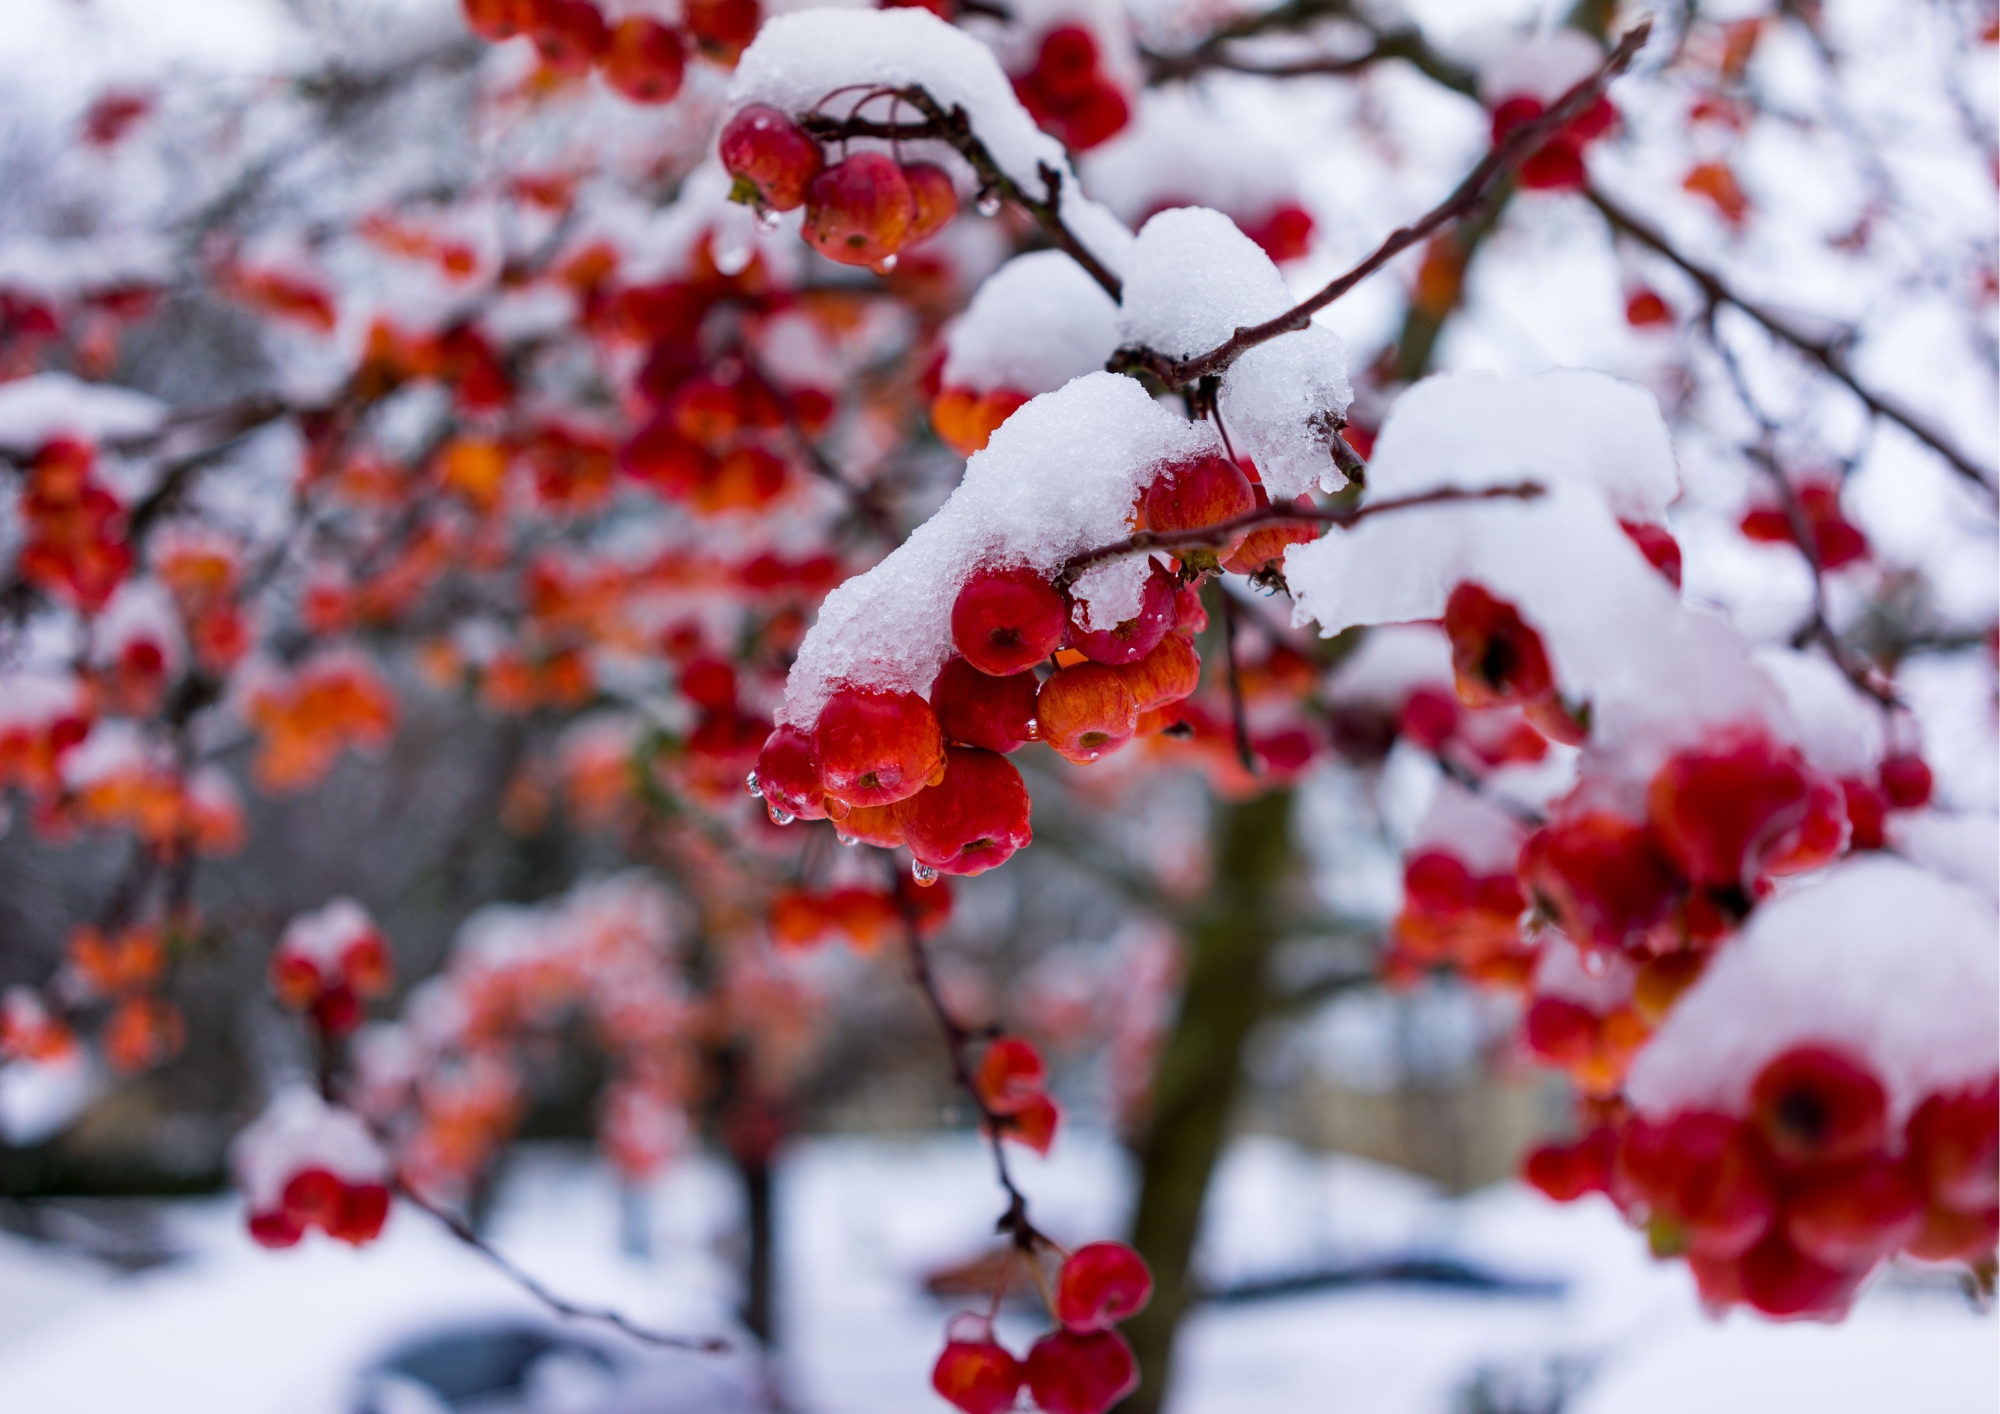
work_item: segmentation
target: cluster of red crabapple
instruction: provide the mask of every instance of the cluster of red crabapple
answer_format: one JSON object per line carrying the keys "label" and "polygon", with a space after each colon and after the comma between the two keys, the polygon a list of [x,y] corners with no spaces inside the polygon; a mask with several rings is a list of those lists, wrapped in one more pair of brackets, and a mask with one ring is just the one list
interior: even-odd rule
{"label": "cluster of red crabapple", "polygon": [[[950,622],[956,654],[939,671],[928,700],[914,693],[841,686],[809,730],[780,726],[764,744],[751,785],[777,821],[832,819],[843,839],[910,850],[923,883],[943,874],[975,875],[1000,864],[1031,839],[1028,792],[1005,755],[1037,739],[1076,765],[1096,762],[1133,739],[1174,725],[1173,707],[1197,689],[1201,664],[1191,639],[1207,622],[1199,600],[1199,578],[1213,567],[1252,574],[1317,528],[1295,522],[1237,532],[1218,548],[1182,549],[1178,574],[1151,562],[1137,615],[1106,628],[1082,624],[1065,590],[1025,565],[987,565],[972,573],[954,601]],[[1256,510],[1262,492],[1236,462],[1216,455],[1161,469],[1138,500],[1136,526],[1160,534],[1201,531]]]}
{"label": "cluster of red crabapple", "polygon": [[462,0],[467,25],[482,39],[500,43],[523,35],[531,39],[545,68],[556,75],[577,76],[596,70],[610,87],[635,104],[670,103],[682,89],[688,48],[722,64],[732,64],[754,37],[763,19],[759,0],[685,0],[681,30],[644,15],[630,15],[612,24],[590,0]]}

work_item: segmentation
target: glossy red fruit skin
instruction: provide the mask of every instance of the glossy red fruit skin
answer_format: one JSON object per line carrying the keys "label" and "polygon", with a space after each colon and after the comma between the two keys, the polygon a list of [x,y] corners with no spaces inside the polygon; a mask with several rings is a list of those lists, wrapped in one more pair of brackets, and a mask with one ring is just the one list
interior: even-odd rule
{"label": "glossy red fruit skin", "polygon": [[719,152],[725,168],[742,184],[747,184],[744,193],[775,211],[789,211],[804,205],[813,182],[824,170],[824,157],[820,145],[796,126],[786,114],[769,105],[753,104],[740,109],[724,127],[719,139]]}
{"label": "glossy red fruit skin", "polygon": [[1921,756],[1910,753],[1897,753],[1884,758],[1879,770],[1881,787],[1890,805],[1897,809],[1916,809],[1928,804],[1933,793],[1933,774]]}
{"label": "glossy red fruit skin", "polygon": [[937,719],[928,702],[912,693],[843,689],[828,700],[812,731],[812,747],[826,793],[854,807],[894,805],[939,779],[944,766],[944,745]]}
{"label": "glossy red fruit skin", "polygon": [[1907,1129],[1912,1161],[1934,1203],[1965,1213],[1982,1213],[2000,1202],[2000,1077],[1967,1091],[1927,1097],[1910,1119]]}
{"label": "glossy red fruit skin", "polygon": [[1752,1085],[1751,1112],[1773,1155],[1782,1166],[1799,1169],[1837,1166],[1858,1161],[1882,1150],[1887,1136],[1887,1096],[1880,1083],[1869,1071],[1838,1051],[1822,1046],[1799,1046],[1778,1055],[1765,1066]]}
{"label": "glossy red fruit skin", "polygon": [[643,15],[632,15],[613,26],[608,50],[601,61],[601,71],[607,84],[630,101],[643,104],[666,104],[678,96],[684,81],[685,51],[679,35],[671,28]]}
{"label": "glossy red fruit skin", "polygon": [[998,1414],[1013,1407],[1025,1377],[1024,1367],[1012,1354],[993,1341],[952,1341],[948,1342],[933,1368],[932,1386],[940,1396],[966,1414]]}
{"label": "glossy red fruit skin", "polygon": [[1057,1275],[1054,1313],[1058,1322],[1069,1331],[1082,1333],[1108,1330],[1138,1313],[1149,1301],[1153,1285],[1150,1271],[1139,1254],[1122,1242],[1095,1242],[1076,1249],[1064,1262]]}
{"label": "glossy red fruit skin", "polygon": [[250,1237],[260,1246],[272,1249],[282,1249],[297,1245],[303,1237],[305,1228],[283,1210],[251,1215],[247,1222]]}
{"label": "glossy red fruit skin", "polygon": [[1730,1116],[1704,1112],[1683,1112],[1661,1122],[1638,1117],[1625,1128],[1613,1172],[1613,1193],[1623,1207],[1636,1204],[1646,1210],[1657,1232],[1664,1228],[1679,1231],[1688,1251],[1710,1258],[1735,1258],[1752,1248],[1772,1229],[1777,1209],[1776,1192],[1766,1153],[1755,1129]]}
{"label": "glossy red fruit skin", "polygon": [[917,217],[916,203],[901,169],[893,159],[880,152],[866,151],[852,154],[819,174],[810,184],[803,235],[809,244],[829,259],[845,265],[875,266],[896,253],[907,240]]}
{"label": "glossy red fruit skin", "polygon": [[1154,565],[1144,585],[1140,609],[1135,616],[1106,629],[1090,630],[1072,627],[1069,637],[1070,645],[1094,662],[1115,666],[1133,663],[1145,657],[1173,627],[1176,619],[1175,580]]}
{"label": "glossy red fruit skin", "polygon": [[328,1236],[353,1245],[359,1245],[377,1239],[385,1223],[390,1205],[390,1192],[386,1185],[372,1183],[345,1186],[337,1214],[327,1226]]}
{"label": "glossy red fruit skin", "polygon": [[774,816],[782,814],[800,820],[818,820],[827,818],[824,789],[810,738],[794,726],[778,726],[767,738],[760,752],[756,767],[759,791]]}
{"label": "glossy red fruit skin", "polygon": [[1579,947],[1614,950],[1668,919],[1682,887],[1679,878],[1646,826],[1609,812],[1591,812],[1551,822],[1533,834],[1523,846],[1518,874],[1534,900]]}
{"label": "glossy red fruit skin", "polygon": [[1808,1177],[1786,1193],[1782,1225],[1787,1238],[1796,1249],[1825,1266],[1844,1269],[1864,1269],[1912,1241],[1923,1228],[1926,1204],[1924,1190],[1908,1164],[1878,1154],[1852,1165]]}
{"label": "glossy red fruit skin", "polygon": [[1794,845],[1813,808],[1815,778],[1790,748],[1780,748],[1762,736],[1748,736],[1712,747],[1685,752],[1669,761],[1652,780],[1648,792],[1649,817],[1664,851],[1694,883],[1708,887],[1747,889],[1768,858],[1782,855]]}
{"label": "glossy red fruit skin", "polygon": [[1124,745],[1137,731],[1138,710],[1130,689],[1116,670],[1098,663],[1081,663],[1059,670],[1041,685],[1037,701],[1037,716],[1042,740],[1066,759],[1081,765],[1095,761]]}
{"label": "glossy red fruit skin", "polygon": [[1781,1231],[1774,1231],[1741,1258],[1738,1275],[1743,1300],[1763,1314],[1777,1319],[1835,1317],[1845,1312],[1867,1271],[1831,1267],[1794,1248]]}
{"label": "glossy red fruit skin", "polygon": [[1060,1329],[1043,1336],[1031,1349],[1025,1364],[1026,1381],[1037,1407],[1046,1414],[1102,1414],[1138,1386],[1138,1373],[1135,1358],[1123,1337],[1113,1330],[1082,1334]]}
{"label": "glossy red fruit skin", "polygon": [[1134,662],[1119,666],[1116,670],[1132,692],[1139,712],[1143,714],[1184,700],[1198,689],[1201,671],[1201,659],[1189,639],[1171,632],[1164,635],[1146,656]]}
{"label": "glossy red fruit skin", "polygon": [[1448,600],[1443,625],[1451,641],[1456,686],[1461,702],[1474,707],[1517,705],[1547,697],[1555,691],[1553,675],[1540,635],[1525,623],[1516,609],[1475,584],[1467,582],[1457,585]]}
{"label": "glossy red fruit skin", "polygon": [[[1146,527],[1157,533],[1171,533],[1208,527],[1246,514],[1257,507],[1252,485],[1237,463],[1216,454],[1191,463],[1165,468],[1147,488],[1143,502]],[[1224,558],[1243,542],[1241,534],[1210,552]]]}
{"label": "glossy red fruit skin", "polygon": [[941,232],[957,214],[959,204],[956,189],[950,177],[942,168],[930,163],[913,163],[903,166],[902,172],[914,203],[914,218],[904,242],[904,246],[913,246]]}
{"label": "glossy red fruit skin", "polygon": [[[1323,533],[1323,526],[1311,521],[1290,521],[1271,524],[1250,531],[1222,561],[1221,568],[1229,572],[1249,575],[1256,574],[1275,561],[1281,561],[1286,550],[1292,545],[1313,542]],[[1254,507],[1260,511],[1271,505],[1263,486],[1253,486]],[[1300,497],[1296,505],[1309,506],[1308,498]]]}
{"label": "glossy red fruit skin", "polygon": [[989,675],[1004,676],[1030,669],[1048,657],[1062,644],[1069,609],[1062,595],[1041,574],[1024,567],[978,570],[967,580],[954,601],[951,618],[954,645],[971,666]]}
{"label": "glossy red fruit skin", "polygon": [[343,1184],[337,1176],[324,1168],[309,1168],[294,1174],[288,1181],[282,1193],[282,1201],[284,1212],[302,1227],[329,1227],[337,1218],[342,1200]]}
{"label": "glossy red fruit skin", "polygon": [[1524,1180],[1557,1202],[1573,1202],[1592,1192],[1609,1192],[1617,1145],[1616,1133],[1607,1126],[1600,1126],[1573,1144],[1539,1146],[1528,1155],[1523,1166]]}
{"label": "glossy red fruit skin", "polygon": [[897,811],[907,845],[918,862],[945,874],[973,876],[1000,865],[1032,840],[1029,796],[1018,772],[1000,754],[975,747],[948,746],[944,779],[900,804]]}
{"label": "glossy red fruit skin", "polygon": [[948,661],[932,685],[930,698],[946,742],[979,747],[1005,754],[1020,748],[1036,738],[1035,710],[1039,681],[1034,673],[1025,671],[997,677],[983,673],[959,656]]}

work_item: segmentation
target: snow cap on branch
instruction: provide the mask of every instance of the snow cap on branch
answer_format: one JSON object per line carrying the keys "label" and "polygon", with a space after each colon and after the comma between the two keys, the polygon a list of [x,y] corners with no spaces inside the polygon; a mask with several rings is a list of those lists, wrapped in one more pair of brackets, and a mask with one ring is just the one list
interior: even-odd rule
{"label": "snow cap on branch", "polygon": [[981,284],[964,313],[947,329],[943,384],[982,393],[1003,388],[1030,395],[1053,391],[1076,377],[1102,368],[1119,344],[1117,307],[1078,263],[1061,251],[1037,251],[1010,260]]}
{"label": "snow cap on branch", "polygon": [[0,449],[30,454],[55,438],[66,436],[92,442],[144,436],[158,430],[166,415],[166,406],[150,396],[102,383],[86,383],[64,373],[47,371],[0,385]]}
{"label": "snow cap on branch", "polygon": [[1796,1045],[1825,1045],[1865,1062],[1888,1092],[1892,1133],[1927,1095],[1971,1089],[2000,1069],[2000,1016],[1993,1003],[2000,986],[2000,958],[1993,905],[1972,891],[1893,857],[1873,856],[1844,862],[1759,907],[1739,940],[1723,951],[1680,1002],[1631,1068],[1627,1092],[1641,1112],[1654,1118],[1689,1108],[1746,1114],[1751,1084],[1767,1062]]}
{"label": "snow cap on branch", "polygon": [[[833,691],[844,685],[925,694],[953,650],[950,619],[955,598],[970,574],[984,565],[1026,565],[1052,578],[1071,556],[1130,534],[1135,501],[1162,466],[1220,451],[1220,441],[1208,423],[1191,423],[1157,403],[1133,379],[1098,371],[1036,398],[1015,413],[968,463],[963,481],[941,510],[877,567],[845,583],[827,597],[792,669],[778,721],[808,729]],[[1148,568],[1144,557],[1131,556],[1103,565],[1077,583],[1074,595],[1089,606],[1092,623],[1115,623],[1136,613]]]}
{"label": "snow cap on branch", "polygon": [[288,1088],[276,1096],[261,1116],[238,1136],[231,1149],[232,1167],[252,1213],[270,1212],[280,1206],[286,1183],[303,1170],[322,1169],[348,1184],[384,1183],[389,1177],[389,1165],[385,1155],[357,1114],[328,1104],[309,1088],[301,1085]]}
{"label": "snow cap on branch", "polygon": [[[1228,340],[1238,327],[1262,323],[1288,311],[1295,303],[1274,262],[1224,214],[1204,208],[1179,208],[1159,213],[1145,224],[1133,249],[1124,285],[1121,324],[1124,341],[1175,358],[1201,353]],[[1314,325],[1249,349],[1224,373],[1218,410],[1238,453],[1252,458],[1273,501],[1293,498],[1317,486],[1330,491],[1346,483],[1331,459],[1331,435],[1352,400],[1344,345],[1329,329]]]}

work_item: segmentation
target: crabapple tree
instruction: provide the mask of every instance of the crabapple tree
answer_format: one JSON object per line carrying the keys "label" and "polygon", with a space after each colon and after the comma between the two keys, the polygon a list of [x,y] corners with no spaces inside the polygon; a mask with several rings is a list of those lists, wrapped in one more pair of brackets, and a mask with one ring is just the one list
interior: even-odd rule
{"label": "crabapple tree", "polygon": [[[123,836],[131,859],[45,976],[13,976],[0,1010],[6,1064],[57,1068],[88,1048],[120,1075],[171,1065],[189,1037],[173,984],[231,935],[255,939],[302,1046],[233,1158],[256,1242],[372,1241],[398,1198],[507,1266],[459,1212],[525,1119],[531,1054],[584,1030],[604,1065],[595,1134],[614,1168],[641,1181],[708,1132],[744,1173],[753,1221],[744,1325],[771,1340],[769,1169],[826,1027],[828,949],[896,952],[993,1155],[1005,1256],[986,1303],[948,1322],[931,1384],[968,1414],[1161,1407],[1204,1196],[1257,1025],[1341,987],[1451,982],[1513,1007],[1518,1051],[1571,1078],[1576,1125],[1527,1156],[1525,1179],[1561,1202],[1602,1194],[1717,1307],[1836,1319],[1889,1260],[1966,1264],[1990,1286],[2000,1203],[2000,1084],[1992,789],[1995,274],[1990,5],[1626,6],[1583,0],[1562,24],[1435,36],[1379,7],[961,0],[767,13],[759,0],[471,0],[244,98],[161,85],[101,92],[46,158],[46,227],[0,248],[0,449],[7,466],[0,776],[25,827],[52,842]],[[302,795],[392,745],[419,695],[507,723],[515,746],[493,813],[531,839],[558,814],[621,866],[464,916],[446,955],[411,977],[390,931],[347,896],[281,918],[204,910],[204,878],[246,840],[245,794]],[[1176,940],[1103,982],[1152,1011],[1097,1012],[1142,1178],[1130,1232],[1068,1249],[1037,1225],[1012,1158],[1050,1150],[1065,1122],[1033,998],[971,1015],[945,962],[955,881],[1000,870],[1076,815],[1143,826],[1115,869],[1133,911]],[[195,400],[137,352],[200,316],[256,345],[244,385]],[[1338,796],[1401,878],[1398,903],[1370,910],[1347,865],[1293,830],[1293,807]],[[1301,993],[1278,979],[1279,944],[1331,933],[1366,946]],[[1041,1292],[1050,1328],[1021,1352],[995,1324],[1017,1275]],[[1202,781],[1191,862],[1150,800],[1162,779]],[[716,1344],[571,1302],[516,1273],[556,1307],[654,1341]],[[188,183],[133,180],[202,152]]]}

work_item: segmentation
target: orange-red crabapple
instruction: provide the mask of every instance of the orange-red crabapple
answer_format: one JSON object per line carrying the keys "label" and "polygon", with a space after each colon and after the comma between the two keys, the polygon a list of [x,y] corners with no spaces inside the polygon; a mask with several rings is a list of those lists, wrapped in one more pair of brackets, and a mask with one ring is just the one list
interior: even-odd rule
{"label": "orange-red crabapple", "polygon": [[1136,1251],[1121,1242],[1100,1241],[1077,1248],[1062,1264],[1056,1280],[1054,1314],[1058,1322],[1071,1332],[1105,1331],[1137,1314],[1150,1300],[1153,1284],[1150,1270]]}
{"label": "orange-red crabapple", "polygon": [[854,807],[894,805],[942,779],[945,764],[943,739],[935,713],[924,699],[909,692],[886,692],[848,688],[835,693],[822,710],[812,732],[813,752],[826,793]]}
{"label": "orange-red crabapple", "polygon": [[940,233],[958,212],[958,196],[951,178],[943,169],[934,164],[921,162],[903,165],[902,174],[914,202],[914,216],[903,245],[912,246]]}
{"label": "orange-red crabapple", "polygon": [[1018,772],[1000,754],[976,747],[948,746],[944,778],[897,806],[905,841],[918,864],[939,873],[971,876],[998,866],[1032,840],[1029,796]]}
{"label": "orange-red crabapple", "polygon": [[837,835],[843,842],[867,844],[883,849],[897,849],[906,843],[897,804],[874,806],[857,806],[834,818]]}
{"label": "orange-red crabapple", "polygon": [[990,1338],[974,1341],[951,1339],[946,1345],[933,1368],[932,1385],[938,1394],[965,1414],[999,1414],[1014,1407],[1026,1374],[1020,1361]]}
{"label": "orange-red crabapple", "polygon": [[982,1103],[992,1113],[1004,1115],[1018,1113],[1043,1094],[1046,1078],[1045,1064],[1033,1044],[1019,1038],[1002,1036],[990,1043],[982,1057],[974,1083]]}
{"label": "orange-red crabapple", "polygon": [[1729,1116],[1706,1112],[1683,1112],[1659,1123],[1640,1117],[1625,1128],[1614,1169],[1613,1192],[1623,1206],[1637,1203],[1646,1213],[1655,1244],[1666,1251],[1687,1250],[1705,1257],[1734,1258],[1756,1245],[1773,1227],[1778,1202],[1766,1152],[1755,1127]]}
{"label": "orange-red crabapple", "polygon": [[639,104],[664,104],[672,101],[682,89],[685,66],[685,50],[679,35],[668,26],[643,15],[631,15],[618,22],[612,29],[609,45],[600,65],[604,81],[624,98]]}
{"label": "orange-red crabapple", "polygon": [[1041,738],[1062,757],[1078,764],[1092,763],[1127,743],[1136,732],[1138,711],[1132,692],[1117,670],[1099,663],[1085,662],[1060,669],[1041,685],[1036,705]]}
{"label": "orange-red crabapple", "polygon": [[[1727,889],[1747,887],[1768,862],[1803,843],[1802,831],[1815,807],[1815,779],[1793,749],[1779,747],[1762,735],[1752,735],[1685,752],[1671,759],[1655,776],[1648,789],[1649,818],[1663,850],[1695,884]],[[1820,802],[1825,809],[1840,809],[1837,790],[1833,799]]]}
{"label": "orange-red crabapple", "polygon": [[1131,1348],[1116,1331],[1075,1332],[1060,1328],[1040,1338],[1031,1349],[1025,1364],[1026,1382],[1037,1407],[1046,1414],[1102,1414],[1138,1386],[1138,1372]]}
{"label": "orange-red crabapple", "polygon": [[1175,625],[1177,614],[1176,581],[1154,562],[1144,584],[1140,608],[1136,615],[1105,629],[1086,629],[1072,625],[1068,644],[1094,662],[1115,666],[1136,662],[1150,653]]}
{"label": "orange-red crabapple", "polygon": [[791,211],[805,204],[812,183],[824,169],[824,157],[819,144],[800,129],[782,111],[765,104],[751,104],[737,111],[723,128],[719,141],[721,161],[735,180],[732,198],[743,201],[755,201],[774,211]]}
{"label": "orange-red crabapple", "polygon": [[814,177],[809,188],[803,235],[809,244],[827,258],[841,264],[873,267],[882,265],[905,244],[917,217],[916,203],[902,170],[893,159],[880,152],[865,151],[852,154]]}
{"label": "orange-red crabapple", "polygon": [[1827,1266],[1846,1269],[1865,1268],[1893,1253],[1918,1236],[1924,1225],[1925,1193],[1906,1163],[1876,1154],[1852,1165],[1807,1177],[1785,1195],[1783,1225],[1786,1236],[1800,1252]]}
{"label": "orange-red crabapple", "polygon": [[1189,639],[1175,632],[1166,633],[1144,658],[1115,668],[1132,693],[1139,713],[1151,712],[1186,699],[1199,687],[1202,660]]}
{"label": "orange-red crabapple", "polygon": [[683,20],[689,32],[705,55],[724,65],[733,66],[743,50],[755,39],[762,22],[762,10],[758,0],[683,0]]}
{"label": "orange-red crabapple", "polygon": [[1971,1214],[1988,1210],[2000,1201],[2000,1079],[1990,1079],[1981,1087],[1927,1097],[1908,1121],[1907,1132],[1911,1157],[1934,1203]]}
{"label": "orange-red crabapple", "polygon": [[[1167,534],[1203,529],[1247,514],[1257,507],[1256,495],[1248,478],[1233,460],[1213,454],[1191,463],[1168,467],[1155,478],[1143,494],[1144,527],[1156,533]],[[1241,532],[1215,547],[1191,548],[1178,552],[1183,561],[1204,564],[1227,557],[1244,541]]]}
{"label": "orange-red crabapple", "polygon": [[1668,919],[1683,885],[1647,826],[1610,812],[1590,812],[1550,822],[1528,839],[1519,858],[1519,875],[1536,903],[1576,945],[1586,949],[1615,950]]}
{"label": "orange-red crabapple", "polygon": [[774,822],[787,825],[796,819],[811,820],[827,819],[824,788],[810,738],[791,725],[777,727],[766,740],[760,752],[751,785],[752,793],[762,797]]}
{"label": "orange-red crabapple", "polygon": [[983,673],[1000,676],[1021,672],[1043,661],[1061,645],[1067,626],[1068,606],[1060,592],[1032,568],[1018,567],[976,570],[955,598],[950,621],[954,644],[967,662]]}
{"label": "orange-red crabapple", "polygon": [[1467,706],[1482,707],[1523,704],[1551,695],[1554,690],[1553,676],[1540,635],[1524,622],[1516,609],[1476,584],[1463,581],[1448,598],[1443,624],[1451,642],[1455,681],[1459,697]]}
{"label": "orange-red crabapple", "polygon": [[582,73],[607,51],[610,41],[610,31],[601,12],[586,0],[537,0],[529,32],[544,64],[551,70],[567,74]]}
{"label": "orange-red crabapple", "polygon": [[1035,714],[1039,680],[1031,670],[996,677],[977,670],[964,657],[954,656],[941,670],[931,689],[931,701],[946,742],[979,747],[1005,754],[1018,749],[1038,737]]}

